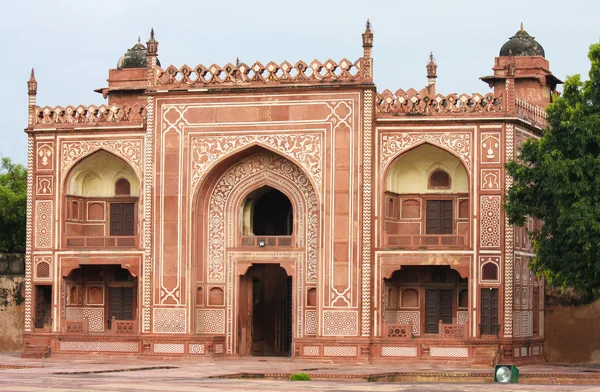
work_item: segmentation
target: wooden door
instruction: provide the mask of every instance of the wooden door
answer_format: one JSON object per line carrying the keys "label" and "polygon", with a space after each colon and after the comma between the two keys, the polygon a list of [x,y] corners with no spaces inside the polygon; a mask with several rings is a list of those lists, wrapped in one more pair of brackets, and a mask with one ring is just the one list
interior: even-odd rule
{"label": "wooden door", "polygon": [[247,274],[240,277],[239,303],[238,318],[238,351],[240,356],[251,355],[252,335],[252,319],[253,297],[252,299],[253,280],[251,275]]}
{"label": "wooden door", "polygon": [[539,288],[535,287],[533,290],[532,303],[532,318],[533,316],[532,329],[533,327],[532,334],[534,336],[539,336],[540,308]]}
{"label": "wooden door", "polygon": [[109,321],[114,317],[118,320],[133,320],[134,312],[133,287],[109,287]]}
{"label": "wooden door", "polygon": [[481,334],[497,334],[499,326],[498,323],[498,289],[482,288],[481,291],[481,311],[480,330]]}
{"label": "wooden door", "polygon": [[110,203],[110,236],[133,236],[134,234],[135,217],[134,212],[134,203]]}
{"label": "wooden door", "polygon": [[439,333],[439,322],[441,319],[444,324],[452,324],[452,289],[427,289],[426,294],[425,319],[426,317],[425,333],[431,333],[435,334]]}
{"label": "wooden door", "polygon": [[125,236],[134,236],[134,203],[123,203],[123,232]]}
{"label": "wooden door", "polygon": [[46,285],[37,285],[35,291],[35,321],[34,319],[35,328],[43,328],[51,324],[51,308],[52,286]]}
{"label": "wooden door", "polygon": [[426,234],[453,234],[453,217],[452,200],[428,200],[426,206]]}

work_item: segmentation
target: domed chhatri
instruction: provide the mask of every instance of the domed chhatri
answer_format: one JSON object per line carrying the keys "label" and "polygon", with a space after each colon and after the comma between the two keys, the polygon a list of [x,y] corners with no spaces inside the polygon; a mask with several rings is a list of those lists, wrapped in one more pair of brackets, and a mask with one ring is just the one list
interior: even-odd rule
{"label": "domed chhatri", "polygon": [[[132,48],[128,49],[126,53],[120,58],[117,64],[117,69],[136,68],[144,68],[148,67],[147,49],[141,42],[140,36],[138,37],[138,41]],[[161,65],[157,58],[157,65]]]}
{"label": "domed chhatri", "polygon": [[505,43],[500,50],[499,56],[511,56],[511,52],[513,56],[540,56],[545,57],[545,52],[542,46],[531,36],[523,29],[523,24],[521,23],[521,29]]}

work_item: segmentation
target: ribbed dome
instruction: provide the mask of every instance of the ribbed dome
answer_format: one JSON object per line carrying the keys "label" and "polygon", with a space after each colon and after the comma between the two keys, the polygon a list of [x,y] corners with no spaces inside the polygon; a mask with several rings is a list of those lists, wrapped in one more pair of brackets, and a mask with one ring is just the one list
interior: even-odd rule
{"label": "ribbed dome", "polygon": [[[147,52],[146,47],[142,44],[140,39],[138,37],[138,42],[132,48],[128,49],[126,53],[120,58],[117,64],[117,69],[134,68],[144,68],[148,67]],[[160,66],[160,62],[157,58],[157,65]]]}
{"label": "ribbed dome", "polygon": [[512,56],[540,56],[545,57],[545,52],[542,46],[531,36],[524,30],[521,24],[521,29],[502,46],[500,50],[499,56],[509,56],[512,51]]}

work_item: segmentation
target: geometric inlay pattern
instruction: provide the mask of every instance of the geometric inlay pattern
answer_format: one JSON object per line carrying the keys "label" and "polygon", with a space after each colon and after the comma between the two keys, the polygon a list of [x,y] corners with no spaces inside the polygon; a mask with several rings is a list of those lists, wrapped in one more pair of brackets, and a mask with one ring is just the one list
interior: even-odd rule
{"label": "geometric inlay pattern", "polygon": [[153,348],[153,352],[156,353],[184,354],[185,350],[185,346],[184,344],[172,343],[154,343]]}
{"label": "geometric inlay pattern", "polygon": [[95,308],[73,307],[67,307],[66,309],[65,318],[68,320],[82,320],[86,319],[88,322],[88,330],[91,332],[104,332],[104,308]]}
{"label": "geometric inlay pattern", "polygon": [[460,325],[469,323],[468,322],[468,311],[457,311],[457,324],[461,324]]}
{"label": "geometric inlay pattern", "polygon": [[480,228],[481,242],[481,247],[500,247],[500,233],[501,223],[500,219],[501,211],[501,197],[496,195],[492,196],[481,196],[481,224]]}
{"label": "geometric inlay pattern", "polygon": [[205,354],[205,348],[204,344],[189,344],[188,346],[188,350],[189,354],[194,354],[201,355]]}
{"label": "geometric inlay pattern", "polygon": [[417,347],[381,347],[381,356],[396,357],[417,357]]}
{"label": "geometric inlay pattern", "polygon": [[36,248],[52,248],[52,228],[53,202],[49,200],[37,200],[35,207],[35,238],[34,242]]}
{"label": "geometric inlay pattern", "polygon": [[305,326],[305,333],[308,335],[315,335],[317,332],[317,324],[316,320],[317,316],[317,311],[315,310],[306,310],[305,313],[305,319],[306,317]]}
{"label": "geometric inlay pattern", "polygon": [[186,308],[154,308],[153,317],[153,333],[186,333]]}
{"label": "geometric inlay pattern", "polygon": [[[514,244],[514,226],[510,225],[507,215],[505,216],[504,223],[504,264],[503,262],[504,275],[504,337],[512,337],[513,333],[513,266]],[[511,160],[514,156],[514,124],[507,124],[505,131],[505,161]],[[507,171],[505,174],[504,189],[505,193],[510,189],[513,183],[513,179]]]}
{"label": "geometric inlay pattern", "polygon": [[408,324],[410,321],[412,324],[412,332],[415,337],[420,335],[420,311],[399,311],[397,314],[396,324]]}
{"label": "geometric inlay pattern", "polygon": [[108,342],[66,341],[60,341],[60,351],[85,351],[108,352],[139,352],[139,343],[135,342]]}
{"label": "geometric inlay pattern", "polygon": [[34,256],[35,270],[35,275],[36,279],[50,279],[51,260],[51,256]]}
{"label": "geometric inlay pattern", "polygon": [[466,358],[468,357],[469,349],[466,347],[430,347],[430,357],[449,357]]}
{"label": "geometric inlay pattern", "polygon": [[324,356],[328,356],[351,357],[357,357],[357,346],[324,346]]}
{"label": "geometric inlay pattern", "polygon": [[225,334],[225,309],[196,309],[196,333],[201,334]]}
{"label": "geometric inlay pattern", "polygon": [[325,310],[323,313],[323,336],[356,336],[358,333],[358,311],[341,311]]}
{"label": "geometric inlay pattern", "polygon": [[215,344],[214,350],[215,354],[221,354],[223,353],[223,349],[224,345],[222,344]]}
{"label": "geometric inlay pattern", "polygon": [[319,356],[319,346],[304,346],[303,349],[303,356]]}

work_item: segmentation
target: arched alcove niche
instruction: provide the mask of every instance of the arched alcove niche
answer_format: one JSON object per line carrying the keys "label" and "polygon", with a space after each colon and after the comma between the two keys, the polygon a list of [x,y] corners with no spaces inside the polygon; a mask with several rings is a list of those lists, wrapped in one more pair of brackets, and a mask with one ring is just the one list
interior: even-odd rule
{"label": "arched alcove niche", "polygon": [[[132,167],[122,159],[104,150],[100,150],[79,161],[71,170],[67,179],[66,194],[71,196],[94,197],[112,197],[116,196],[116,185],[122,183],[125,179],[129,184],[130,193],[126,196],[137,196],[139,193],[139,181]],[[125,196],[121,192],[118,196]]]}
{"label": "arched alcove niche", "polygon": [[64,185],[65,195],[64,204],[65,208],[64,235],[63,244],[68,248],[99,248],[114,247],[121,248],[137,246],[138,220],[138,199],[140,188],[139,180],[131,166],[122,159],[104,150],[99,150],[79,161],[69,172]]}
{"label": "arched alcove niche", "polygon": [[[469,189],[467,172],[462,162],[454,155],[449,152],[435,146],[426,143],[412,149],[399,156],[392,164],[388,173],[386,190],[398,194],[411,194],[434,193],[448,194],[457,193],[468,193]],[[450,176],[450,186],[446,187],[430,187],[430,176],[435,174],[441,170]]]}
{"label": "arched alcove niche", "polygon": [[383,246],[390,248],[446,248],[467,247],[469,243],[469,232],[470,228],[469,175],[462,161],[451,152],[427,143],[424,143],[398,156],[390,166],[386,174],[381,213],[385,219],[382,221],[384,236],[382,236]]}

